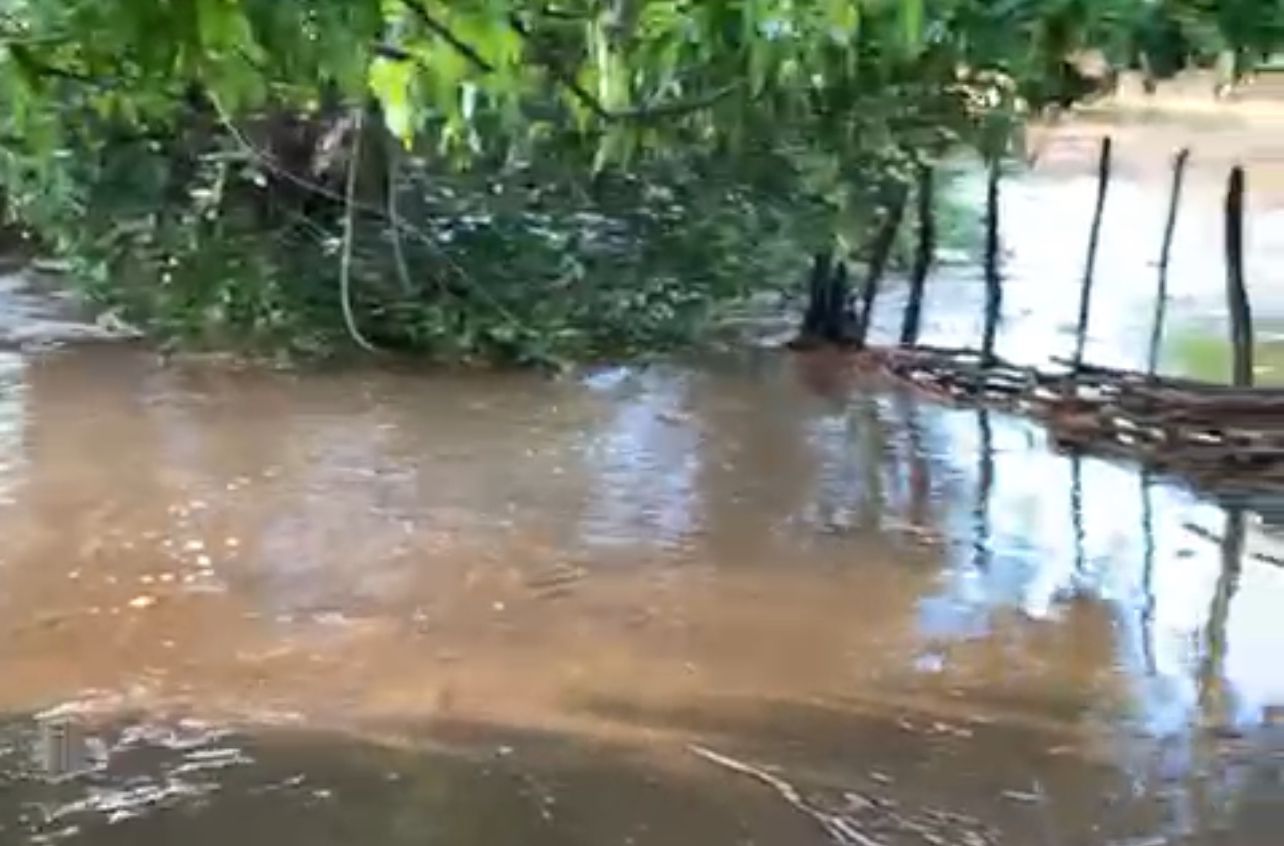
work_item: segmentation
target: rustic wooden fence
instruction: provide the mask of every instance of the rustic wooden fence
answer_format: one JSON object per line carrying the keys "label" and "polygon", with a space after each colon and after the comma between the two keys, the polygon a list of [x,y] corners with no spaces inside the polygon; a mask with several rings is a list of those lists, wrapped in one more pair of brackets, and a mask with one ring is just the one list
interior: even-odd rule
{"label": "rustic wooden fence", "polygon": [[979,348],[942,348],[919,343],[923,304],[936,239],[932,216],[933,174],[927,166],[919,168],[916,183],[918,219],[917,243],[898,346],[875,346],[868,343],[871,317],[889,255],[908,202],[907,190],[889,196],[884,215],[871,240],[866,277],[858,295],[851,297],[845,264],[828,256],[816,257],[810,279],[810,301],[795,348],[835,344],[853,349],[859,362],[913,388],[947,400],[1005,408],[1033,415],[1047,423],[1058,443],[1071,449],[1136,457],[1149,466],[1212,483],[1284,489],[1284,389],[1254,386],[1252,311],[1244,274],[1245,171],[1235,166],[1229,175],[1224,207],[1226,284],[1232,364],[1230,385],[1157,374],[1167,309],[1170,257],[1190,151],[1182,149],[1174,159],[1170,198],[1162,232],[1154,308],[1145,372],[1097,366],[1085,361],[1098,249],[1111,178],[1112,144],[1108,137],[1100,144],[1097,197],[1089,235],[1072,356],[1043,369],[1006,362],[995,353],[1003,300],[999,233],[1000,167],[992,162],[987,175],[984,320]]}

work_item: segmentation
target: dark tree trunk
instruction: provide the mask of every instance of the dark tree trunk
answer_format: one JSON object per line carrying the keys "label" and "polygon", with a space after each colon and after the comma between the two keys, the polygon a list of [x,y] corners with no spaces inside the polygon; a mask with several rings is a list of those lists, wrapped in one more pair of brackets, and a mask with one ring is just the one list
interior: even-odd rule
{"label": "dark tree trunk", "polygon": [[791,344],[796,347],[805,347],[819,345],[823,340],[824,328],[828,322],[827,313],[830,308],[830,281],[832,273],[832,253],[828,251],[814,254],[808,280],[808,304],[798,336]]}
{"label": "dark tree trunk", "polygon": [[851,307],[851,298],[847,266],[843,261],[833,262],[832,255],[827,252],[814,255],[808,283],[809,300],[798,337],[789,345],[794,348],[811,348],[822,345],[846,345],[852,343],[854,318]]}
{"label": "dark tree trunk", "polygon": [[828,307],[825,313],[826,319],[822,329],[822,335],[825,341],[832,344],[844,344],[850,342],[852,335],[852,312],[850,307],[851,297],[846,263],[839,260],[829,281]]}

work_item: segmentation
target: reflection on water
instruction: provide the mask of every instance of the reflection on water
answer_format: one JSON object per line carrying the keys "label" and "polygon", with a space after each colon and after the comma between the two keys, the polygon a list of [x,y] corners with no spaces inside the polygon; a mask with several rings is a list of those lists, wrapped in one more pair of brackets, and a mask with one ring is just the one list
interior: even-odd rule
{"label": "reflection on water", "polygon": [[[1003,413],[928,405],[854,371],[841,358],[754,353],[685,364],[605,369],[553,383],[532,375],[379,372],[279,373],[161,366],[139,351],[94,350],[0,360],[0,843],[171,844],[735,844],[1276,844],[1284,818],[1284,519],[1284,499],[1267,494],[1203,495],[1126,464],[1054,452],[1040,427]],[[1093,183],[1060,172],[1090,173],[1091,144],[1051,150],[1039,172],[1007,190],[1008,290],[1003,355],[1039,364],[1068,351]],[[1107,365],[1144,361],[1163,194],[1169,132],[1136,153],[1140,127],[1115,125],[1120,172],[1108,209],[1089,358]],[[1166,368],[1218,370],[1222,307],[1216,203],[1226,162],[1196,143],[1188,203],[1179,228]],[[930,285],[927,338],[950,344],[979,333],[979,278],[955,268]],[[1253,283],[1266,348],[1284,307],[1270,292],[1283,228],[1270,196],[1256,195]],[[879,317],[890,330],[900,311],[890,290]]]}
{"label": "reflection on water", "polygon": [[[690,426],[682,425],[689,384],[681,375],[658,379],[644,372],[635,378],[616,370],[621,384],[601,389],[617,399],[609,421],[589,441],[589,459],[595,467],[584,529],[587,540],[600,543],[661,544],[679,541],[701,522],[700,503],[696,486],[699,473],[701,433]],[[609,384],[601,374],[585,383],[590,386]]]}
{"label": "reflection on water", "polygon": [[[998,831],[998,842],[1139,842],[1233,831],[1236,843],[1274,843],[1284,748],[1278,716],[1284,703],[1281,536],[1258,516],[1259,501],[1229,508],[1122,464],[1054,453],[1036,425],[999,413],[925,405],[854,373],[838,358],[774,356],[612,370],[556,383],[525,375],[281,374],[162,368],[141,353],[94,351],[27,359],[4,394],[14,439],[0,481],[12,498],[0,507],[1,704],[15,718],[3,769],[14,788],[0,807],[8,831],[92,843],[213,842],[322,833],[324,824],[401,844],[430,829],[441,842],[835,842],[766,787],[689,755],[688,742],[782,768],[815,807],[848,807],[852,796],[879,796],[861,817],[890,844],[922,841],[871,811],[894,799],[910,821],[954,812]],[[20,717],[66,701],[74,705],[30,723]],[[270,814],[256,790],[288,794]],[[676,796],[691,796],[685,814],[660,813]],[[230,741],[209,725],[242,726]]]}

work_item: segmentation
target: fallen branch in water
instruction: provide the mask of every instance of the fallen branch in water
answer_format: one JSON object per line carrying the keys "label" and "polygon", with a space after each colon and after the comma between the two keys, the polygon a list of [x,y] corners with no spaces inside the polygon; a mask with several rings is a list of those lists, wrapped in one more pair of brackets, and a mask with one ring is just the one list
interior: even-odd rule
{"label": "fallen branch in water", "polygon": [[1133,458],[1155,469],[1176,473],[1204,485],[1222,485],[1274,491],[1284,488],[1284,390],[1273,388],[1240,388],[1177,378],[1161,378],[1091,365],[1045,370],[995,359],[987,365],[978,351],[920,347],[871,349],[856,358],[857,365],[880,372],[941,400],[976,406],[995,407],[1025,414],[1045,423],[1058,446],[1079,451]]}
{"label": "fallen branch in water", "polygon": [[885,842],[867,831],[892,837],[894,832],[914,836],[930,846],[997,846],[998,834],[973,817],[936,808],[924,807],[912,814],[903,813],[896,801],[845,790],[841,792],[848,805],[840,811],[826,810],[805,799],[795,787],[783,778],[765,769],[697,745],[689,745],[690,751],[705,760],[731,772],[747,776],[772,788],[791,806],[816,821],[829,837],[842,846],[885,846]]}
{"label": "fallen branch in water", "polygon": [[875,839],[859,831],[851,821],[840,815],[826,812],[815,808],[802,797],[795,787],[783,779],[761,768],[694,744],[688,747],[692,753],[716,765],[736,773],[751,777],[773,788],[788,803],[820,824],[827,834],[837,842],[846,846],[886,846],[883,842]]}

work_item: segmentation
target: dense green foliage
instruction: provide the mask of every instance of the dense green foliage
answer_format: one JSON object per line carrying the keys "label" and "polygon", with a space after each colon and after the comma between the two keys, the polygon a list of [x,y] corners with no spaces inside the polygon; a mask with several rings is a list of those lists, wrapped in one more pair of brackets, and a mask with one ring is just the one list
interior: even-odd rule
{"label": "dense green foliage", "polygon": [[870,220],[917,161],[933,161],[962,146],[1001,156],[1030,111],[1081,100],[1097,86],[1074,63],[1087,50],[1162,75],[1230,52],[1244,71],[1284,38],[1281,0],[416,0],[13,0],[0,15],[0,167],[9,214],[70,259],[92,293],[165,335],[205,343],[326,350],[345,334],[366,335],[379,346],[533,360],[631,350],[681,341],[696,332],[713,307],[760,285],[789,281],[799,255],[837,240],[858,252]]}

